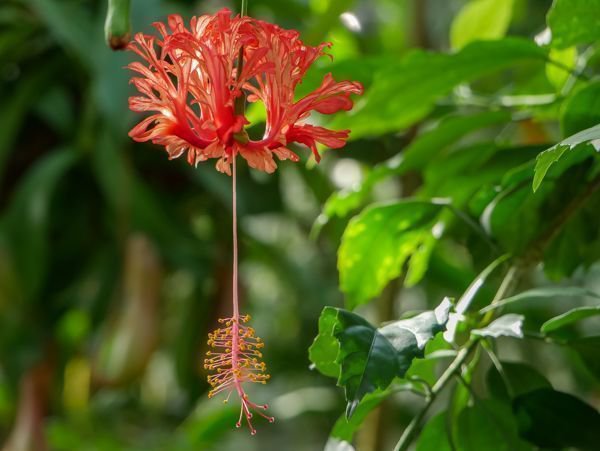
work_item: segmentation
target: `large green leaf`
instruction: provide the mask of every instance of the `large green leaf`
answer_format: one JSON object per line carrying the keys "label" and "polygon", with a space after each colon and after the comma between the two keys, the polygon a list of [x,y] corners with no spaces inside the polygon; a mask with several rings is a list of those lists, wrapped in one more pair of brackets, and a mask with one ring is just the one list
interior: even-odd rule
{"label": "large green leaf", "polygon": [[352,189],[336,192],[328,199],[323,209],[326,219],[336,216],[344,216],[364,203],[377,183],[391,176],[400,175],[412,170],[421,170],[434,159],[437,155],[462,138],[480,129],[509,122],[511,117],[508,111],[487,111],[478,114],[470,115],[449,115],[436,122],[413,141],[401,154],[397,155],[382,163],[375,165],[360,184]]}
{"label": "large green leaf", "polygon": [[552,46],[559,48],[565,48],[573,45],[593,43],[600,39],[600,0],[555,0],[548,14],[547,19],[548,25],[552,33]]}
{"label": "large green leaf", "polygon": [[507,405],[490,400],[478,402],[473,406],[464,408],[459,414],[456,427],[457,441],[457,451],[480,451],[484,450],[505,451],[531,451],[533,447],[519,438],[516,422]]}
{"label": "large green leaf", "polygon": [[600,414],[594,408],[575,397],[571,395],[546,388],[542,388],[522,395],[516,398],[513,403],[513,409],[518,421],[520,435],[538,447],[557,449],[572,447],[585,451],[596,451],[600,442]]}
{"label": "large green leaf", "polygon": [[499,400],[507,401],[516,396],[541,388],[552,388],[552,386],[546,378],[534,368],[524,363],[516,362],[510,362],[500,361],[501,372],[494,366],[490,367],[486,375],[486,385],[491,396]]}
{"label": "large green leaf", "polygon": [[[377,390],[386,390],[395,377],[403,377],[414,359],[423,356],[425,344],[437,333],[443,329],[448,317],[450,301],[446,299],[433,311],[428,311],[411,318],[393,322],[378,329],[361,317],[346,310],[326,306],[321,315],[327,319],[320,324],[331,326],[332,330],[321,330],[311,348],[310,356],[332,356],[335,347],[328,338],[332,336],[339,342],[339,351],[335,359],[335,364],[339,365],[338,385],[344,387],[347,401],[346,417],[350,418],[359,405],[364,396]],[[329,370],[334,367],[321,360],[317,368],[326,368],[328,376],[333,374]]]}
{"label": "large green leaf", "polygon": [[453,451],[453,448],[450,443],[448,433],[447,416],[447,412],[442,412],[429,420],[419,435],[416,445],[416,451]]}
{"label": "large green leaf", "polygon": [[338,255],[338,263],[341,290],[347,295],[346,304],[351,310],[381,293],[389,281],[400,275],[407,260],[416,255],[417,261],[420,265],[408,268],[407,281],[409,285],[418,282],[422,276],[426,267],[423,262],[427,257],[436,236],[433,229],[437,218],[445,204],[409,200],[387,204],[373,205],[351,220],[344,233]]}
{"label": "large green leaf", "polygon": [[399,62],[380,69],[376,74],[372,84],[361,101],[350,114],[338,115],[333,124],[336,127],[351,129],[353,138],[369,135],[374,136],[406,127],[420,120],[430,112],[435,102],[447,94],[458,84],[472,81],[490,73],[525,62],[535,61],[544,62],[547,56],[547,52],[530,41],[516,38],[508,38],[503,40],[474,42],[455,54],[444,54],[415,51]]}
{"label": "large green leaf", "polygon": [[506,33],[512,17],[513,0],[472,0],[464,6],[454,19],[451,26],[450,37],[452,48],[459,49],[474,41],[496,39],[503,37]]}
{"label": "large green leaf", "polygon": [[566,136],[572,135],[600,123],[600,81],[594,81],[575,93],[566,101],[562,110],[561,119],[562,132]]}
{"label": "large green leaf", "polygon": [[392,394],[392,390],[388,389],[383,391],[377,390],[368,394],[361,400],[350,418],[345,415],[340,416],[336,422],[330,434],[330,437],[349,442],[351,442],[356,432],[361,426],[367,415],[377,407]]}
{"label": "large green leaf", "polygon": [[583,319],[600,315],[600,306],[585,306],[573,309],[558,316],[552,318],[544,323],[541,327],[541,332],[547,334],[565,327]]}
{"label": "large green leaf", "polygon": [[[555,165],[561,169],[553,171],[558,175],[572,165],[577,163],[591,156],[596,154],[595,150],[600,147],[600,125],[596,125],[573,135],[556,144],[538,155],[535,168],[535,172],[533,182],[533,191],[537,191],[550,169]],[[560,161],[561,166],[557,166]]]}

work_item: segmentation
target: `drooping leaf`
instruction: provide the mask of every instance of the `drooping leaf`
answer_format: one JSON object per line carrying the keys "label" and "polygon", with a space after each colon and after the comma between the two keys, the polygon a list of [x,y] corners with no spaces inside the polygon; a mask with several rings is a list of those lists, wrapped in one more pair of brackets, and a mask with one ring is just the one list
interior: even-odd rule
{"label": "drooping leaf", "polygon": [[[423,356],[425,345],[434,335],[442,330],[447,320],[450,306],[450,300],[446,299],[433,311],[428,311],[411,318],[393,322],[378,329],[361,317],[346,310],[326,306],[321,315],[327,319],[322,323],[330,325],[333,320],[333,331],[325,330],[323,334],[325,338],[333,335],[339,343],[339,352],[334,362],[340,367],[338,385],[344,388],[348,405],[346,412],[348,419],[352,416],[364,396],[377,390],[386,390],[394,378],[404,376],[414,359]],[[318,336],[313,345],[322,349],[312,350],[311,355],[332,355],[333,346],[328,342],[324,346]],[[332,368],[332,362],[321,362],[318,368]]]}
{"label": "drooping leaf", "polygon": [[580,307],[568,311],[545,322],[541,327],[541,332],[547,334],[572,324],[573,323],[589,317],[600,315],[600,306],[586,306]]}
{"label": "drooping leaf", "polygon": [[564,136],[570,136],[600,123],[600,81],[593,81],[570,97],[565,103],[562,109],[561,120],[561,126]]}
{"label": "drooping leaf", "polygon": [[465,408],[459,413],[456,430],[458,451],[479,451],[483,450],[506,451],[532,451],[532,447],[518,436],[517,424],[507,405],[490,400],[477,402],[474,406]]}
{"label": "drooping leaf", "polygon": [[[381,205],[373,205],[351,220],[344,233],[338,255],[338,268],[340,275],[340,288],[347,295],[346,304],[350,310],[367,302],[372,298],[380,294],[389,281],[400,275],[407,260],[425,246],[430,245],[436,218],[445,205],[410,200]],[[420,265],[418,273],[412,272],[410,283],[417,283],[423,275],[423,265]]]}
{"label": "drooping leaf", "polygon": [[497,338],[504,336],[518,338],[523,338],[523,333],[522,328],[525,317],[523,315],[515,314],[507,314],[498,318],[487,326],[481,329],[474,329],[472,333],[479,336]]}
{"label": "drooping leaf", "polygon": [[[563,168],[569,168],[569,163],[575,163],[597,153],[593,151],[600,148],[600,124],[572,135],[548,149],[538,155],[535,168],[535,173],[533,181],[533,191],[537,191],[551,167],[556,164],[561,160],[567,160],[567,164]],[[569,160],[574,159],[574,161]]]}
{"label": "drooping leaf", "polygon": [[377,407],[392,394],[392,390],[387,389],[382,391],[378,390],[368,394],[361,400],[350,418],[348,418],[344,415],[340,416],[336,422],[330,434],[330,437],[343,441],[352,442],[354,435],[361,426],[367,415]]}
{"label": "drooping leaf", "polygon": [[579,44],[592,43],[600,39],[600,0],[555,0],[547,16],[547,22],[552,34],[551,45],[558,48],[564,48]]}
{"label": "drooping leaf", "polygon": [[521,436],[539,447],[557,449],[572,447],[585,451],[597,450],[598,443],[600,443],[600,414],[592,407],[572,395],[546,388],[542,388],[519,396],[513,401],[513,410],[517,419]]}
{"label": "drooping leaf", "polygon": [[450,38],[452,49],[459,49],[474,41],[481,40],[492,40],[501,38],[505,35],[511,20],[513,5],[513,0],[473,0],[464,5],[453,21],[450,33]]}
{"label": "drooping leaf", "polygon": [[401,129],[414,123],[428,114],[436,101],[446,95],[458,84],[475,80],[487,74],[525,62],[537,61],[541,63],[546,60],[546,51],[532,42],[516,38],[507,38],[502,40],[473,42],[455,54],[439,54],[416,51],[410,54],[398,63],[389,65],[376,72],[373,82],[364,97],[351,114],[339,115],[333,123],[334,127],[352,129],[352,138],[380,134]]}
{"label": "drooping leaf", "polygon": [[581,287],[576,287],[548,286],[524,291],[516,295],[505,298],[492,305],[490,305],[480,310],[481,314],[482,313],[512,304],[534,300],[541,300],[558,297],[582,297],[589,296],[600,300],[600,295]]}
{"label": "drooping leaf", "polygon": [[552,388],[552,386],[546,378],[534,368],[524,363],[518,362],[511,362],[501,361],[502,374],[492,365],[486,375],[486,384],[491,396],[499,400],[509,400],[514,397],[541,388]]}
{"label": "drooping leaf", "polygon": [[425,425],[418,438],[416,445],[416,451],[452,451],[453,449],[449,441],[448,435],[447,418],[446,412],[442,412],[431,418]]}

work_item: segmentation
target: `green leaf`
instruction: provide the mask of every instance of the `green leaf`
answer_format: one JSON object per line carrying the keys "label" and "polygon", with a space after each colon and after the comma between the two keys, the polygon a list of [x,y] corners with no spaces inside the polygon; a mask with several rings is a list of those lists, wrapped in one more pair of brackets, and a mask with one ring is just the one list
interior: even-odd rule
{"label": "green leaf", "polygon": [[572,71],[574,71],[577,59],[577,49],[574,47],[570,47],[563,49],[551,49],[549,53],[549,58],[550,62],[546,64],[546,76],[557,92],[561,92]]}
{"label": "green leaf", "polygon": [[[566,163],[576,163],[598,152],[593,152],[592,149],[600,148],[600,125],[596,125],[567,138],[539,154],[536,160],[536,165],[534,171],[533,188],[534,192],[537,191],[550,168],[563,158],[565,154],[569,155],[569,160],[574,159],[573,161],[569,161]],[[588,144],[593,146],[592,148]]]}
{"label": "green leaf", "polygon": [[523,338],[523,333],[522,328],[525,317],[523,315],[515,314],[507,314],[498,318],[483,329],[476,329],[472,330],[472,334],[479,336],[486,337],[498,338],[502,336],[518,338]]}
{"label": "green leaf", "polygon": [[553,388],[548,380],[534,368],[526,364],[518,362],[509,362],[501,361],[501,365],[502,375],[493,365],[488,371],[486,375],[486,382],[490,395],[495,398],[501,400],[507,400],[525,393],[541,388]]}
{"label": "green leaf", "polygon": [[431,127],[416,138],[401,154],[397,155],[382,163],[375,165],[373,169],[367,173],[364,179],[358,186],[351,189],[335,192],[327,201],[323,209],[326,219],[336,216],[342,217],[365,202],[376,184],[381,181],[391,176],[401,175],[412,170],[422,170],[440,153],[463,137],[483,128],[510,122],[511,116],[508,111],[487,111],[473,115],[449,115],[434,123]]}
{"label": "green leaf", "polygon": [[600,336],[592,336],[571,340],[568,341],[568,346],[575,350],[585,365],[594,376],[600,381],[600,360],[598,357],[600,354]]}
{"label": "green leaf", "polygon": [[579,307],[568,311],[545,322],[541,327],[541,332],[546,334],[565,327],[573,323],[589,317],[600,315],[600,306],[587,306],[583,307]]}
{"label": "green leaf", "polygon": [[[380,294],[389,281],[397,277],[402,273],[403,267],[410,257],[432,244],[433,230],[437,217],[444,205],[427,202],[409,200],[390,204],[373,205],[351,220],[344,232],[338,254],[338,268],[340,275],[340,288],[347,295],[346,304],[348,308],[353,309]],[[414,284],[423,276],[424,268],[422,260],[419,267],[410,274],[410,283]]]}
{"label": "green leaf", "polygon": [[[335,314],[332,335],[339,341],[339,353],[334,360],[340,367],[338,385],[345,388],[347,404],[346,415],[350,419],[364,396],[377,390],[386,390],[395,377],[403,377],[416,357],[423,357],[425,345],[437,333],[442,331],[447,320],[450,306],[450,300],[446,299],[433,311],[424,312],[414,317],[393,322],[378,329],[361,317],[349,311],[326,306],[322,313],[328,325]],[[331,332],[327,329],[323,336],[328,337]],[[327,366],[322,361],[320,367]],[[320,342],[318,336],[314,343]]]}
{"label": "green leaf", "polygon": [[572,447],[586,451],[597,450],[600,442],[600,414],[592,407],[572,395],[544,388],[521,395],[513,401],[513,410],[517,419],[521,436],[539,447],[557,449]]}
{"label": "green leaf", "polygon": [[572,135],[600,123],[600,81],[593,81],[570,97],[566,101],[562,110],[561,121],[562,132],[566,136]]}
{"label": "green leaf", "polygon": [[600,39],[600,0],[555,0],[551,8],[548,13],[547,20],[548,25],[552,33],[552,37],[551,46],[559,48],[564,48],[579,44],[593,43]]}
{"label": "green leaf", "polygon": [[52,152],[36,163],[18,187],[12,199],[2,225],[10,238],[10,244],[17,272],[27,299],[35,299],[45,278],[49,240],[47,233],[49,226],[49,216],[54,193],[57,186],[77,160],[77,154],[71,149],[63,149]]}
{"label": "green leaf", "polygon": [[343,441],[352,442],[354,436],[357,430],[358,430],[369,413],[377,407],[393,393],[390,389],[382,391],[378,390],[368,394],[361,400],[350,418],[348,418],[344,415],[340,416],[336,422],[330,434],[330,437]]}
{"label": "green leaf", "polygon": [[491,400],[477,402],[474,406],[464,408],[459,414],[457,422],[457,450],[462,451],[480,451],[484,450],[505,451],[517,451],[532,450],[532,447],[519,438],[517,426],[508,406]]}
{"label": "green leaf", "polygon": [[81,60],[91,67],[95,64],[94,57],[90,52],[93,42],[92,38],[94,29],[91,18],[85,13],[85,9],[76,2],[70,1],[46,0],[31,0],[31,7],[35,12],[45,23],[58,42],[76,53]]}
{"label": "green leaf", "polygon": [[416,451],[454,451],[449,441],[448,437],[447,416],[447,412],[443,412],[436,415],[428,421],[419,435],[416,445]]}
{"label": "green leaf", "polygon": [[600,300],[600,295],[592,292],[584,288],[576,287],[548,286],[525,291],[513,296],[501,300],[480,310],[480,313],[484,313],[488,311],[504,307],[508,305],[525,301],[536,300],[541,300],[558,297],[584,297],[589,296]]}
{"label": "green leaf", "polygon": [[472,0],[464,6],[454,19],[452,23],[450,34],[450,41],[453,49],[459,49],[474,41],[481,40],[492,40],[504,37],[511,21],[513,6],[513,0]]}
{"label": "green leaf", "polygon": [[338,378],[340,374],[340,365],[335,361],[340,349],[339,343],[333,334],[337,319],[337,313],[336,309],[329,307],[325,307],[320,315],[318,323],[318,334],[313,343],[309,349],[309,359],[321,373],[327,376]]}
{"label": "green leaf", "polygon": [[376,74],[372,84],[351,114],[339,114],[331,125],[335,128],[348,128],[352,130],[352,138],[367,136],[375,136],[407,127],[425,117],[431,110],[437,100],[445,96],[458,84],[473,81],[493,72],[525,62],[537,61],[541,63],[546,60],[546,51],[526,39],[508,38],[503,40],[474,42],[455,54],[444,54],[416,51],[408,55],[398,63],[382,67]]}

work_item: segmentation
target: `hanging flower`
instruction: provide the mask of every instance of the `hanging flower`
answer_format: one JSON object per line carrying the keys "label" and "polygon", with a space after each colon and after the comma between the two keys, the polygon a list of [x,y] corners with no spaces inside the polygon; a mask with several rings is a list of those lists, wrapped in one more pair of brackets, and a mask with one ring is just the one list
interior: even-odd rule
{"label": "hanging flower", "polygon": [[[296,88],[313,62],[323,54],[328,44],[311,47],[301,42],[298,32],[248,17],[232,17],[229,10],[223,9],[216,14],[192,18],[188,29],[179,15],[169,16],[167,25],[155,22],[160,38],[138,33],[128,48],[141,56],[144,62],[132,62],[128,67],[139,74],[131,80],[141,95],[129,98],[132,111],[153,113],[129,131],[135,141],[149,141],[165,147],[171,159],[187,154],[188,163],[194,164],[217,157],[217,170],[230,174],[231,158],[239,153],[251,167],[271,173],[276,167],[273,154],[280,160],[289,159],[298,162],[298,156],[287,147],[294,142],[309,146],[318,162],[317,142],[334,149],[344,146],[349,134],[349,130],[335,131],[305,123],[313,110],[326,115],[352,108],[351,94],[362,94],[362,84],[355,82],[336,82],[330,74],[326,75],[320,87],[296,102],[294,96]],[[266,126],[263,138],[255,141],[249,139],[244,129],[249,123],[239,105],[243,105],[245,96],[249,102],[263,101],[266,111]]]}
{"label": "hanging flower", "polygon": [[[233,166],[232,189],[233,213],[233,317],[218,320],[223,325],[209,335],[207,357],[204,362],[211,388],[209,398],[225,391],[228,400],[232,393],[237,393],[241,404],[237,428],[246,420],[252,434],[256,433],[251,421],[254,412],[272,422],[274,418],[266,415],[267,404],[256,404],[250,401],[243,385],[249,383],[265,383],[270,377],[262,360],[263,342],[247,324],[249,316],[239,314],[238,285],[236,187],[236,155],[241,155],[251,167],[270,173],[277,169],[273,154],[280,160],[298,161],[298,156],[287,147],[294,142],[306,145],[319,162],[318,143],[333,148],[344,147],[349,134],[348,130],[336,131],[305,123],[312,111],[327,115],[352,108],[351,94],[362,94],[362,84],[354,82],[336,82],[330,74],[325,76],[319,88],[296,101],[295,90],[314,61],[323,55],[327,44],[311,47],[301,42],[298,32],[247,17],[232,17],[230,10],[224,9],[215,14],[192,18],[187,28],[179,15],[169,16],[167,24],[155,23],[159,38],[138,33],[129,48],[142,58],[144,62],[133,62],[128,67],[138,74],[131,80],[141,94],[129,100],[132,111],[152,113],[129,132],[135,141],[148,141],[164,146],[171,160],[186,154],[189,163],[194,165],[215,157],[218,171],[230,174]],[[261,140],[251,140],[244,129],[249,123],[244,112],[245,101],[262,102],[266,110],[266,126]]]}

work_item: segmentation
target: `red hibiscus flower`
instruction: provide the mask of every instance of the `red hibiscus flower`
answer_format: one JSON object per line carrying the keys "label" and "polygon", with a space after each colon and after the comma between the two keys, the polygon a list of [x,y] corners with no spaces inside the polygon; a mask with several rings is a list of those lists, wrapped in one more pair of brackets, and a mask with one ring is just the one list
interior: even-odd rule
{"label": "red hibiscus flower", "polygon": [[[154,23],[161,37],[155,37],[138,33],[128,48],[143,57],[143,62],[132,62],[128,67],[139,74],[131,79],[141,95],[129,98],[132,111],[153,113],[129,131],[135,141],[149,141],[165,147],[171,159],[187,154],[188,163],[195,165],[210,158],[218,158],[216,169],[229,174],[232,157],[240,153],[250,166],[271,173],[277,167],[272,155],[280,159],[298,160],[298,156],[287,147],[294,141],[309,146],[318,162],[317,142],[334,149],[345,145],[349,130],[335,131],[305,123],[313,110],[326,115],[352,108],[351,94],[362,94],[362,84],[355,82],[335,82],[331,74],[326,75],[320,88],[295,102],[295,89],[313,62],[322,55],[329,44],[312,47],[301,42],[298,32],[248,17],[232,17],[229,10],[223,9],[216,14],[192,18],[187,28],[180,16],[173,15],[168,18],[168,24]],[[240,105],[246,97],[249,102],[263,101],[266,111],[266,126],[263,138],[255,141],[249,139],[243,127],[249,124]]]}

